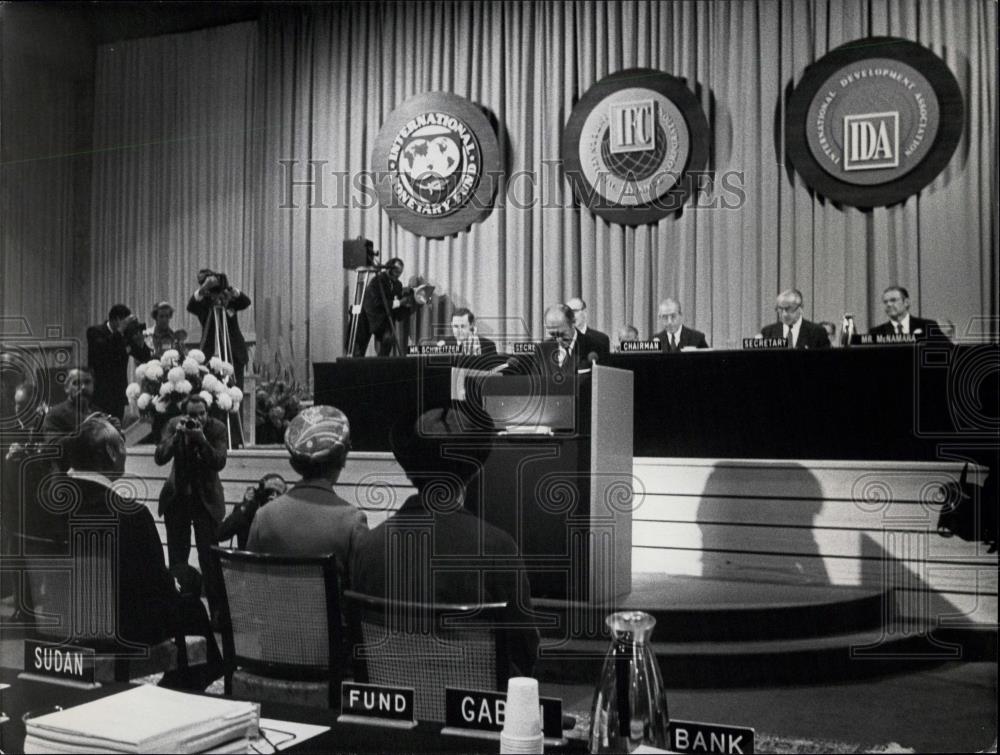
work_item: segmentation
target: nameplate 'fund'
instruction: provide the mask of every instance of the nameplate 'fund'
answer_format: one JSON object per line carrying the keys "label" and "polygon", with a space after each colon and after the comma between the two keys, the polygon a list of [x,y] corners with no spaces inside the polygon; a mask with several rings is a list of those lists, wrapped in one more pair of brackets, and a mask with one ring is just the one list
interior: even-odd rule
{"label": "nameplate 'fund'", "polygon": [[337,719],[360,723],[366,723],[410,727],[416,725],[414,710],[414,692],[413,688],[396,687],[348,682],[341,682],[341,714]]}

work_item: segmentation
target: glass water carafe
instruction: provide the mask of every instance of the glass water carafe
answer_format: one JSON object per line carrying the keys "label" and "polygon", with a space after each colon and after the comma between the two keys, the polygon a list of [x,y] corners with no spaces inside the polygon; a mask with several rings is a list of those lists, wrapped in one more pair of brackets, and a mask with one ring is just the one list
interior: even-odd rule
{"label": "glass water carafe", "polygon": [[590,752],[594,753],[617,752],[630,752],[642,744],[667,749],[669,721],[666,698],[657,661],[650,645],[652,630],[656,622],[649,614],[639,611],[624,611],[609,615],[605,621],[612,634],[611,646],[606,656],[591,708]]}

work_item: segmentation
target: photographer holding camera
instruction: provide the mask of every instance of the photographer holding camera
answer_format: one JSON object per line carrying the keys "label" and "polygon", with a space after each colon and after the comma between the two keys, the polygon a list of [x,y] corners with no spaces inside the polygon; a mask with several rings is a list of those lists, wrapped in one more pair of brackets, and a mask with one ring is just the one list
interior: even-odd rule
{"label": "photographer holding camera", "polygon": [[160,493],[159,512],[165,521],[170,568],[187,563],[190,549],[190,534],[193,527],[205,591],[214,621],[218,621],[224,606],[221,576],[213,566],[210,547],[215,543],[216,529],[225,515],[225,500],[219,473],[227,463],[227,430],[222,422],[209,417],[205,400],[198,394],[189,397],[182,406],[183,414],[169,420],[154,456],[156,463],[162,466],[173,459],[173,468]]}
{"label": "photographer holding camera", "polygon": [[128,360],[133,356],[139,364],[151,359],[151,353],[144,341],[145,324],[139,322],[126,305],[116,304],[110,309],[107,321],[101,325],[90,326],[87,331],[89,369],[94,378],[93,403],[105,412],[121,421],[127,401],[125,393],[128,382]]}
{"label": "photographer holding camera", "polygon": [[[197,278],[199,287],[188,302],[187,311],[197,316],[202,327],[201,349],[207,358],[218,356],[234,366],[236,385],[242,389],[244,371],[248,361],[247,347],[237,319],[237,313],[250,307],[251,301],[247,295],[230,284],[226,275],[206,268],[199,271]],[[216,333],[216,321],[226,323],[226,330]],[[218,354],[216,349],[217,341],[220,347]]]}

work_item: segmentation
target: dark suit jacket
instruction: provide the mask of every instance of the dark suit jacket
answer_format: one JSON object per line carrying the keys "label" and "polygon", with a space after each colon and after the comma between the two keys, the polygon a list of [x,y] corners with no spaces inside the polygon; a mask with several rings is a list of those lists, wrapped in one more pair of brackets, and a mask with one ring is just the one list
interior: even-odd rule
{"label": "dark suit jacket", "polygon": [[152,353],[142,340],[141,330],[137,330],[134,338],[128,339],[121,333],[111,331],[106,323],[87,328],[88,354],[88,365],[94,377],[94,388],[93,403],[103,411],[121,419],[127,402],[125,391],[128,384],[128,362],[132,355],[139,362],[149,361]]}
{"label": "dark suit jacket", "polygon": [[[586,334],[577,331],[577,339],[574,348],[574,352],[577,356],[578,364],[582,367],[590,366],[586,357],[592,352],[596,354],[598,363],[605,363],[610,355],[610,342],[607,336],[599,332],[588,329]],[[602,335],[604,340],[601,340]]]}
{"label": "dark suit jacket", "polygon": [[[435,504],[433,511],[425,507],[419,494],[408,498],[392,518],[362,536],[354,555],[351,571],[352,590],[379,597],[425,602],[478,603],[507,601],[509,617],[523,626],[510,631],[510,657],[522,674],[530,675],[536,659],[539,642],[538,631],[531,624],[530,584],[513,540],[507,533],[475,516],[464,508]],[[427,543],[429,547],[418,553],[406,551],[407,559],[398,558],[404,553],[391,545],[407,541],[408,537],[429,529],[432,534],[428,541],[418,536],[409,542]]]}
{"label": "dark suit jacket", "polygon": [[120,637],[131,642],[154,644],[172,636],[180,597],[164,562],[163,548],[152,516],[147,508],[124,503],[119,496],[100,483],[87,479],[73,479],[73,485],[80,493],[80,501],[72,510],[51,521],[49,531],[35,535],[62,541],[68,540],[72,521],[85,521],[88,526],[106,527],[112,532],[117,551],[118,629]]}
{"label": "dark suit jacket", "polygon": [[391,324],[386,313],[387,305],[393,320],[400,320],[409,313],[409,309],[401,306],[395,310],[391,310],[393,298],[403,298],[403,287],[400,281],[391,277],[387,272],[383,271],[372,278],[365,290],[362,303],[362,310],[368,322],[370,332],[379,337]]}
{"label": "dark suit jacket", "polygon": [[[829,336],[821,325],[808,321],[802,318],[798,339],[794,348],[798,349],[830,348]],[[763,338],[784,338],[784,325],[780,321],[766,326],[761,331]]]}
{"label": "dark suit jacket", "polygon": [[[709,348],[705,335],[701,332],[682,325],[678,339],[678,350],[689,347],[700,348],[698,349]],[[660,347],[662,352],[671,352],[669,335],[665,329],[654,335],[654,339],[660,339]]]}
{"label": "dark suit jacket", "polygon": [[[247,365],[248,361],[248,352],[245,340],[238,321],[237,313],[248,308],[251,304],[250,298],[241,291],[239,295],[231,301],[224,311],[229,333],[233,364]],[[215,334],[214,319],[211,315],[213,307],[212,300],[209,296],[199,300],[193,295],[189,300],[187,307],[187,311],[197,316],[202,328],[203,351],[207,358],[215,355]]]}
{"label": "dark suit jacket", "polygon": [[186,445],[182,441],[180,449],[173,443],[179,424],[188,418],[185,414],[169,420],[154,454],[155,463],[162,466],[173,459],[174,463],[169,476],[162,488],[159,500],[159,515],[163,515],[182,497],[205,507],[217,524],[223,520],[225,513],[225,499],[219,473],[226,465],[228,448],[227,429],[223,423],[213,418],[208,418],[204,427],[205,442],[198,445]]}
{"label": "dark suit jacket", "polygon": [[78,400],[67,399],[62,402],[51,407],[46,414],[42,424],[42,432],[45,440],[50,441],[76,434],[84,419],[96,410],[93,406],[83,404]]}
{"label": "dark suit jacket", "polygon": [[584,335],[590,347],[588,351],[595,351],[598,355],[598,363],[604,362],[611,352],[610,337],[606,334],[591,327],[589,327]]}
{"label": "dark suit jacket", "polygon": [[[497,354],[497,350],[495,342],[481,335],[479,337],[481,353],[482,356],[489,356]],[[454,336],[448,336],[444,339],[446,346],[454,347],[458,345],[458,343]]]}
{"label": "dark suit jacket", "polygon": [[[910,332],[918,342],[929,339],[944,339],[946,338],[942,332],[938,323],[933,320],[920,318],[910,315]],[[869,334],[873,336],[884,336],[895,335],[895,327],[894,323],[888,321],[870,329]]]}

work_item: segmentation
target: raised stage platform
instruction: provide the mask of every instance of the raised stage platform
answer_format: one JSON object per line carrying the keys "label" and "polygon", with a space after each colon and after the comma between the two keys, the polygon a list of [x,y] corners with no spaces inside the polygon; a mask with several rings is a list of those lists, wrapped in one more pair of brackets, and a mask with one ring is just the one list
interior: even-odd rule
{"label": "raised stage platform", "polygon": [[[639,458],[634,459],[633,586],[630,594],[597,606],[538,600],[536,607],[544,624],[541,674],[565,674],[568,664],[589,675],[607,649],[602,618],[613,609],[640,608],[657,616],[656,649],[691,684],[741,682],[822,667],[830,673],[874,673],[897,660],[982,653],[982,632],[996,641],[998,556],[980,543],[939,536],[936,525],[947,487],[959,479],[963,464],[948,462],[881,463]],[[414,491],[389,453],[353,452],[337,488],[341,496],[365,510],[371,528],[383,521]],[[264,473],[275,471],[295,480],[283,448],[233,451],[222,477],[230,506]],[[156,512],[156,497],[170,467],[156,467],[150,447],[131,448],[127,471],[143,479],[139,497]],[[981,485],[986,470],[970,466],[969,481]],[[883,660],[859,665],[861,649]],[[726,662],[740,659],[736,677]]]}

